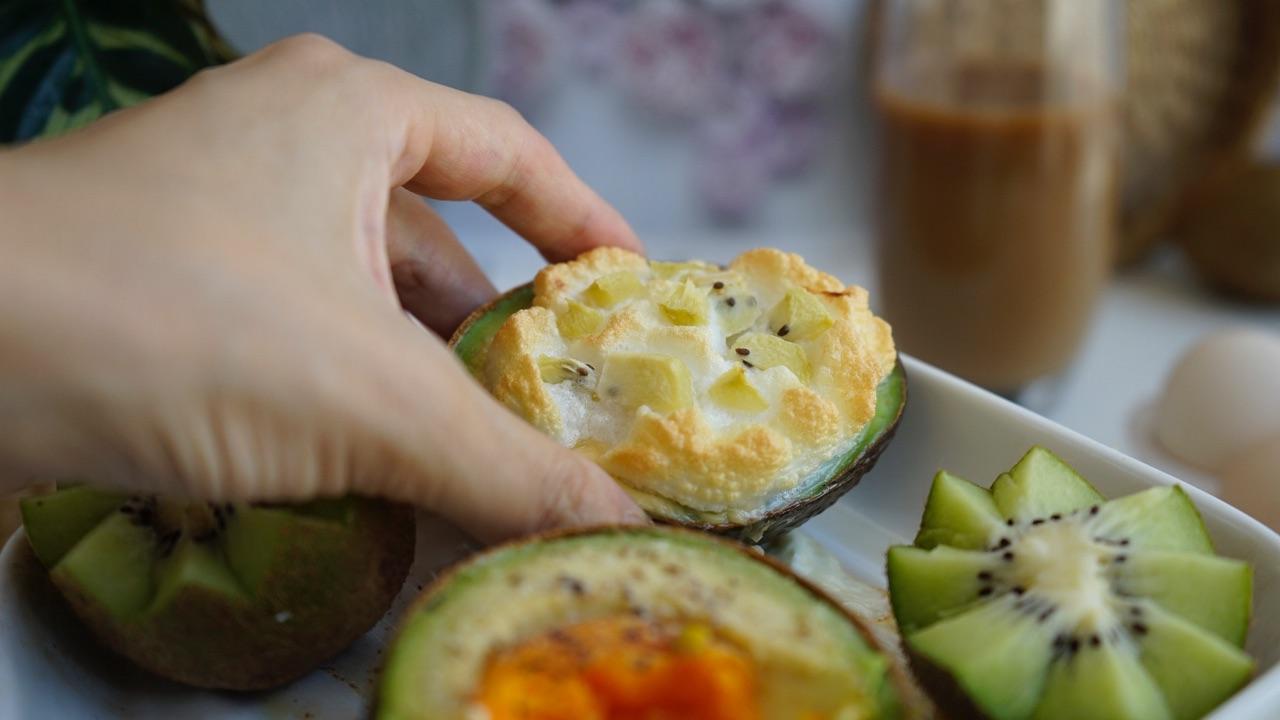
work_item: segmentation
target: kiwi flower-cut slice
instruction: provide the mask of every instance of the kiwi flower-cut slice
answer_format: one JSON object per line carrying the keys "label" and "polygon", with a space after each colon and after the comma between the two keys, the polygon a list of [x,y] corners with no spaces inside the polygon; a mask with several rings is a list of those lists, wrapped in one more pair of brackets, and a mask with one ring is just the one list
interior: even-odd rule
{"label": "kiwi flower-cut slice", "polygon": [[1252,570],[1245,562],[1216,556],[1198,511],[1180,487],[1158,487],[1108,501],[1052,452],[1036,446],[987,490],[944,472],[935,477],[915,545],[890,548],[887,566],[892,605],[916,673],[938,702],[956,717],[1008,720],[1194,720],[1210,712],[1250,679],[1255,663],[1242,649],[1251,613]]}

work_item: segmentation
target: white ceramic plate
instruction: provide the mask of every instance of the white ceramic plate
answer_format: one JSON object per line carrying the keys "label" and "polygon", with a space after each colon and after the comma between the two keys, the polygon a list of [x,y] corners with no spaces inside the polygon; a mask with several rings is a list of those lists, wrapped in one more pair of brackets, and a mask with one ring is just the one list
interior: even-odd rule
{"label": "white ceramic plate", "polygon": [[[307,718],[315,720],[362,717],[390,621],[385,620],[346,653],[299,682],[276,692],[246,695],[196,691],[152,679],[88,641],[53,593],[17,534],[0,555],[0,718]],[[837,505],[805,526],[805,531],[836,554],[854,574],[881,586],[885,547],[913,537],[932,476],[941,467],[984,484],[1011,465],[1033,444],[1043,444],[1061,455],[1109,497],[1176,482],[1173,478],[917,361],[904,358],[909,378],[909,402],[900,430],[875,469]],[[1255,613],[1247,648],[1259,661],[1259,677],[1210,717],[1216,720],[1277,720],[1280,710],[1280,537],[1245,515],[1191,486],[1186,489],[1202,512],[1220,553],[1250,561],[1255,567]],[[440,565],[468,552],[460,536],[437,523],[420,523],[419,554],[411,579],[391,615],[395,616]]]}

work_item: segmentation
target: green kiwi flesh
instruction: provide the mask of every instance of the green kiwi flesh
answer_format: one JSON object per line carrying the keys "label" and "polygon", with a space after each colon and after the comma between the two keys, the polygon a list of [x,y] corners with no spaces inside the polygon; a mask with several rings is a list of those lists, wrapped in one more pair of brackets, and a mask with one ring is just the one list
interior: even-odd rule
{"label": "green kiwi flesh", "polygon": [[415,526],[411,508],[357,497],[288,506],[216,504],[124,495],[78,486],[22,501],[23,522],[30,545],[77,616],[108,646],[155,674],[193,686],[251,691],[281,685],[305,674],[367,631],[386,611],[402,585],[413,559]]}
{"label": "green kiwi flesh", "polygon": [[956,716],[1001,720],[1193,720],[1219,705],[1251,678],[1255,663],[1243,650],[1252,604],[1252,569],[1244,562],[1217,556],[1195,505],[1180,487],[1157,487],[1109,501],[1047,449],[1036,447],[994,483],[986,501],[978,495],[989,491],[945,472],[934,479],[915,546],[891,547],[886,560],[891,603],[916,674],[938,703]]}
{"label": "green kiwi flesh", "polygon": [[935,476],[926,505],[925,516],[915,542],[918,547],[930,548],[939,545],[970,549],[986,547],[989,537],[999,530],[1004,521],[989,492],[957,476],[941,471]]}
{"label": "green kiwi flesh", "polygon": [[[725,513],[707,513],[634,488],[623,486],[647,513],[657,521],[724,536],[754,544],[764,544],[799,526],[834,503],[871,469],[895,433],[907,402],[907,376],[899,361],[893,370],[876,388],[876,410],[871,420],[840,454],[829,459],[814,473],[797,484],[798,491],[784,499],[768,503],[748,517],[731,519]],[[478,378],[491,340],[510,316],[532,306],[534,291],[531,283],[516,287],[473,313],[454,333],[449,344],[471,374]]]}

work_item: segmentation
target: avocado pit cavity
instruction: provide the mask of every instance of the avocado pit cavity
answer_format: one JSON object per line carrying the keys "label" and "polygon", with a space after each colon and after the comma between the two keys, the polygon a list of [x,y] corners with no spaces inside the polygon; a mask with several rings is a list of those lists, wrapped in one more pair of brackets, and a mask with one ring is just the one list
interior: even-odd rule
{"label": "avocado pit cavity", "polygon": [[514,720],[529,716],[530,703],[554,705],[554,717],[591,718],[606,720],[642,717],[678,717],[688,720],[751,719],[760,717],[755,663],[744,651],[717,634],[709,625],[701,622],[660,622],[628,614],[571,624],[494,651],[487,660],[477,699],[492,720]]}

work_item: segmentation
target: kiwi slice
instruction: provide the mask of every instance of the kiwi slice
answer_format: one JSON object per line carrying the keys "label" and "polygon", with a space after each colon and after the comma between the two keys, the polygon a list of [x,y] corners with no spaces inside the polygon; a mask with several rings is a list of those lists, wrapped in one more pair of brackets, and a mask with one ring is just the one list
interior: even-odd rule
{"label": "kiwi slice", "polygon": [[706,291],[698,287],[691,281],[686,279],[683,283],[679,284],[665,297],[658,304],[660,310],[664,317],[674,325],[685,326],[700,326],[708,323],[708,299]]}
{"label": "kiwi slice", "polygon": [[787,337],[792,340],[801,340],[810,339],[819,335],[834,325],[834,320],[822,302],[812,293],[802,288],[791,288],[772,310],[769,319],[769,330],[781,337]]}
{"label": "kiwi slice", "polygon": [[363,634],[384,614],[403,583],[414,556],[415,527],[411,508],[355,497],[288,506],[217,504],[106,492],[77,485],[50,495],[25,499],[21,509],[28,542],[75,613],[107,645],[152,673],[190,685],[237,690],[262,689],[280,685],[304,674]]}
{"label": "kiwi slice", "polygon": [[608,318],[604,312],[575,301],[569,299],[565,311],[558,316],[557,321],[558,330],[565,339],[577,339],[598,332]]}
{"label": "kiwi slice", "polygon": [[624,300],[643,295],[646,291],[644,283],[635,272],[620,271],[606,275],[596,280],[583,292],[583,296],[596,307],[605,308],[610,308]]}
{"label": "kiwi slice", "polygon": [[802,382],[808,381],[810,374],[810,365],[804,350],[801,346],[767,333],[759,332],[747,332],[735,339],[732,344],[736,354],[749,366],[764,369],[776,367],[786,367]]}
{"label": "kiwi slice", "polygon": [[1004,521],[989,492],[957,476],[941,471],[935,476],[926,505],[925,516],[915,542],[918,547],[930,548],[940,544],[969,549],[986,547],[990,537],[999,530]]}
{"label": "kiwi slice", "polygon": [[768,409],[768,402],[751,383],[747,376],[745,369],[741,366],[735,366],[715,380],[708,390],[709,397],[718,405],[728,409],[746,412],[759,412]]}
{"label": "kiwi slice", "polygon": [[541,377],[544,382],[551,384],[557,384],[568,381],[577,382],[584,382],[590,379],[594,372],[594,368],[589,364],[572,358],[542,355],[538,359],[538,365]]}
{"label": "kiwi slice", "polygon": [[944,472],[935,477],[915,545],[891,547],[886,561],[891,603],[912,663],[925,686],[942,706],[956,709],[955,716],[1014,720],[1103,719],[1122,720],[1189,720],[1203,716],[1241,687],[1253,673],[1254,661],[1241,650],[1251,614],[1252,570],[1245,562],[1216,556],[1198,511],[1180,487],[1158,487],[1108,501],[1055,454],[1036,446],[987,490]]}
{"label": "kiwi slice", "polygon": [[659,412],[667,412],[690,406],[693,402],[692,381],[687,367],[675,358],[661,355],[642,353],[616,353],[606,358],[597,388],[599,392],[629,407],[647,406]]}

